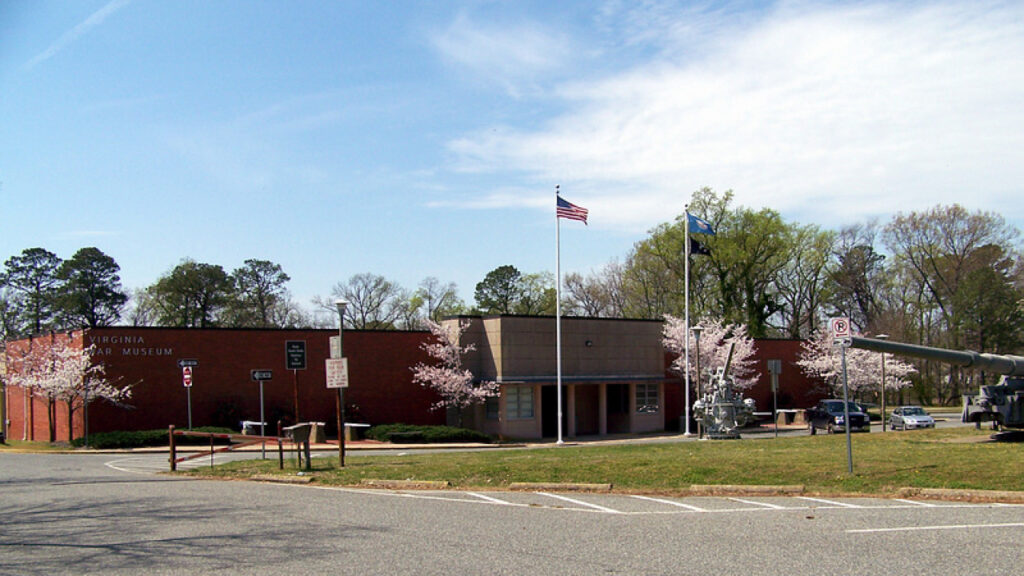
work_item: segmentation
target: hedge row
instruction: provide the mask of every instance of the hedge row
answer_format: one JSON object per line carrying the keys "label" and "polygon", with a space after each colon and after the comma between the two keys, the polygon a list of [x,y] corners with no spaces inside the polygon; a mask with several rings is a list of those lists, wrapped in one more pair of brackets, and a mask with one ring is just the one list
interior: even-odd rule
{"label": "hedge row", "polygon": [[461,428],[442,426],[421,426],[402,424],[373,425],[366,433],[366,438],[393,443],[487,443],[494,441],[491,437],[478,431]]}
{"label": "hedge row", "polygon": [[[169,441],[168,429],[156,429],[158,430],[134,431],[119,431],[90,434],[88,443],[90,448],[99,449],[111,449],[134,448],[154,446],[167,446]],[[209,445],[209,438],[180,436],[176,440],[176,444],[183,445]],[[229,428],[215,427],[197,427],[193,431],[210,433],[227,434],[238,434]],[[73,446],[79,447],[84,446],[84,438],[78,438],[71,442]],[[215,439],[215,444],[226,444],[228,440]]]}

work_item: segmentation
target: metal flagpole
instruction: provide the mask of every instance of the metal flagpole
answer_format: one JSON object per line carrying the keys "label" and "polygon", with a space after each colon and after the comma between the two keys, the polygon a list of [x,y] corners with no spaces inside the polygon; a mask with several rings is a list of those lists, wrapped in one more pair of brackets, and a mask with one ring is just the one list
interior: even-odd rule
{"label": "metal flagpole", "polygon": [[690,218],[688,210],[688,204],[684,208],[685,217],[684,228],[684,337],[685,373],[684,377],[685,385],[685,407],[684,411],[685,425],[685,436],[691,436],[690,423],[690,366],[689,343],[690,328],[689,307],[689,275],[690,243],[689,234]]}
{"label": "metal flagpole", "polygon": [[[556,354],[557,358],[556,362],[557,414],[558,423],[557,428],[557,444],[563,444],[562,427],[562,365],[561,334],[560,289],[561,285],[560,264],[560,220],[556,207]],[[559,195],[559,185],[556,185],[556,205]]]}

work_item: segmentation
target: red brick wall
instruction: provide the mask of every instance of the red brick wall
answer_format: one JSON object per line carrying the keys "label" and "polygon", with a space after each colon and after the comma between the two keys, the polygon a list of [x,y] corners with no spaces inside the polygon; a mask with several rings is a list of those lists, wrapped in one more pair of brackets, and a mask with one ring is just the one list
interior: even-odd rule
{"label": "red brick wall", "polygon": [[[338,334],[333,330],[263,330],[132,328],[89,329],[84,335],[84,344],[97,346],[96,359],[105,363],[108,378],[134,386],[129,410],[94,401],[89,408],[90,432],[153,429],[188,426],[188,398],[177,361],[184,358],[197,359],[191,391],[192,427],[211,425],[237,426],[240,420],[260,420],[259,384],[250,379],[251,369],[273,370],[273,379],[264,383],[264,413],[268,424],[275,426],[278,418],[293,422],[296,390],[300,420],[327,422],[329,434],[335,432],[337,391],[326,389],[324,361],[329,355],[329,337]],[[345,331],[343,346],[344,354],[349,360],[350,387],[345,390],[346,421],[376,424],[399,422],[415,424],[445,424],[445,412],[429,410],[438,396],[412,382],[411,365],[429,360],[419,345],[429,337],[427,332]],[[8,410],[10,417],[9,438],[21,439],[26,428],[22,390],[10,386]],[[285,341],[306,340],[307,369],[294,371],[286,369]],[[45,401],[35,400],[34,439],[48,440]],[[58,439],[67,440],[66,411],[57,417]],[[75,436],[83,435],[81,414],[75,413]],[[9,342],[9,353],[28,341]]]}

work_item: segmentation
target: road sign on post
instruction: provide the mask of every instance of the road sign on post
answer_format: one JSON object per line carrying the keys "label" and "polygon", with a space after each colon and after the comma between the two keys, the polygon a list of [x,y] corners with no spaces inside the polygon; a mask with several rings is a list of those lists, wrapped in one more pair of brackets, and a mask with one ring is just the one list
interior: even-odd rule
{"label": "road sign on post", "polygon": [[198,359],[179,359],[177,364],[182,370],[183,385],[186,389],[187,397],[187,408],[188,430],[192,429],[191,391],[192,383],[192,368],[198,365]]}
{"label": "road sign on post", "polygon": [[332,358],[326,360],[326,384],[327,388],[348,388],[348,373],[347,358]]}
{"label": "road sign on post", "polygon": [[286,341],[286,368],[292,370],[306,370],[306,341],[302,341]]}
{"label": "road sign on post", "polygon": [[261,381],[272,380],[272,370],[251,370],[251,379],[254,381]]}
{"label": "road sign on post", "polygon": [[849,318],[841,317],[831,319],[829,324],[833,339],[833,346],[840,347],[849,347],[852,343],[852,331]]}

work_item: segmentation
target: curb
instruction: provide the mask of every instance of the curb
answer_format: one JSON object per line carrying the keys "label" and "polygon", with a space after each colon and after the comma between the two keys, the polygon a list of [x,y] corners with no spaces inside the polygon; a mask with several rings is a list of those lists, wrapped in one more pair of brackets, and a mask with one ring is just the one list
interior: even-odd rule
{"label": "curb", "polygon": [[963,489],[912,488],[906,487],[898,490],[897,494],[901,497],[915,497],[950,500],[985,502],[1024,503],[1024,492],[1016,491],[1006,491]]}
{"label": "curb", "polygon": [[291,484],[309,484],[314,479],[309,476],[290,476],[263,474],[259,474],[251,477],[250,479],[254,481],[265,482]]}
{"label": "curb", "polygon": [[520,482],[514,482],[510,484],[508,489],[514,491],[557,491],[580,492],[611,492],[612,488],[612,484],[596,483],[542,483]]}
{"label": "curb", "polygon": [[362,485],[376,488],[395,489],[417,489],[440,490],[446,489],[450,487],[450,483],[446,481],[406,480],[386,480],[364,479],[361,483]]}
{"label": "curb", "polygon": [[717,495],[734,495],[751,494],[764,495],[787,494],[802,494],[805,489],[803,485],[691,485],[689,491],[694,494]]}

